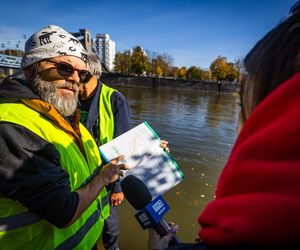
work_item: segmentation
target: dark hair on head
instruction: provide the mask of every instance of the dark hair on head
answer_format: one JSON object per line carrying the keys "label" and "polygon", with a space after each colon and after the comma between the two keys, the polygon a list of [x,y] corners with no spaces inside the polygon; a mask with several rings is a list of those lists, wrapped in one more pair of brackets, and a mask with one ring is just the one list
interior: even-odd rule
{"label": "dark hair on head", "polygon": [[244,117],[248,117],[252,110],[271,92],[294,74],[300,71],[300,11],[290,16],[267,34],[257,43],[244,59],[244,63],[247,74],[247,78],[241,89],[241,97],[243,106]]}
{"label": "dark hair on head", "polygon": [[295,13],[300,11],[300,1],[298,1],[293,5],[292,6],[289,11],[289,15],[291,15],[295,14]]}

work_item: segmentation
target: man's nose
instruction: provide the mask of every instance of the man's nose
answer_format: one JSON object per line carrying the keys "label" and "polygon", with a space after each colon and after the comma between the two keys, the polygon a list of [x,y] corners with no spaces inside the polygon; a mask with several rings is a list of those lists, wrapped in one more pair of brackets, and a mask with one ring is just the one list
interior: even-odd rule
{"label": "man's nose", "polygon": [[75,69],[74,72],[74,73],[65,80],[67,80],[76,84],[79,86],[80,84],[80,78],[78,73]]}

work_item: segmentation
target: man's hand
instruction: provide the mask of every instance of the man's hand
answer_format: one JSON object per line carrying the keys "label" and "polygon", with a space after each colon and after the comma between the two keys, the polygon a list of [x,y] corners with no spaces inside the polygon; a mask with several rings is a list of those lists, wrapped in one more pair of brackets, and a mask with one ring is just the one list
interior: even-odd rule
{"label": "man's hand", "polygon": [[124,170],[128,169],[128,165],[126,164],[119,164],[119,160],[120,161],[124,159],[124,156],[122,155],[113,159],[107,164],[102,168],[97,177],[98,178],[99,178],[103,181],[105,185],[107,185],[116,181],[119,177],[123,175],[122,171],[119,170]]}
{"label": "man's hand", "polygon": [[124,195],[123,192],[116,192],[118,193],[111,192],[110,197],[110,205],[113,206],[118,206],[122,203],[124,199]]}
{"label": "man's hand", "polygon": [[79,202],[75,214],[71,220],[66,226],[67,227],[79,218],[79,217],[86,209],[97,197],[103,188],[105,188],[109,184],[116,181],[123,174],[122,171],[128,169],[128,164],[119,164],[119,161],[123,160],[125,156],[118,156],[112,160],[102,168],[98,174],[88,183],[84,186],[76,190],[79,197]]}
{"label": "man's hand", "polygon": [[174,225],[174,223],[169,223],[169,224],[171,227],[170,231],[164,237],[160,237],[156,232],[155,230],[151,228],[149,229],[148,240],[148,250],[162,250],[168,248],[169,244],[172,239],[176,234],[178,230],[178,225]]}

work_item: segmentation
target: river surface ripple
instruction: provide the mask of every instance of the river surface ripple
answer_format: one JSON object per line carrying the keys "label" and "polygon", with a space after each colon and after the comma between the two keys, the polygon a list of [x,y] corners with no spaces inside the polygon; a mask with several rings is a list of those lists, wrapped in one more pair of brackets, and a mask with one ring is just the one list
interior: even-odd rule
{"label": "river surface ripple", "polygon": [[[132,111],[132,119],[133,125],[137,125],[144,121],[148,122],[156,131],[161,138],[168,140],[172,154],[185,174],[185,179],[178,185],[168,192],[164,196],[170,206],[170,211],[166,214],[165,219],[174,222],[179,225],[178,235],[183,242],[192,242],[198,231],[197,217],[209,201],[213,199],[218,178],[231,150],[236,137],[236,126],[239,109],[237,94],[220,93],[188,92],[144,89],[126,88],[118,88],[127,99]],[[141,229],[134,216],[135,210],[125,201],[118,209],[121,228],[120,247],[123,250],[147,249],[147,232]]]}

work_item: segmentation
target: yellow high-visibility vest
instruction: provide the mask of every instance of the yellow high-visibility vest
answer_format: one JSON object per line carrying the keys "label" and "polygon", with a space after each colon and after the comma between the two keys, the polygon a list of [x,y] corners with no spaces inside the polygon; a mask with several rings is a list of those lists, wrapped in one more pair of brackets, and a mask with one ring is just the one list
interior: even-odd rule
{"label": "yellow high-visibility vest", "polygon": [[101,145],[102,145],[112,140],[114,135],[114,117],[111,105],[111,97],[112,93],[116,91],[115,89],[109,87],[104,84],[102,84],[101,92],[99,98],[99,117],[100,123],[99,121],[100,131],[100,138],[99,138]]}
{"label": "yellow high-visibility vest", "polygon": [[[63,229],[59,229],[42,219],[31,213],[17,201],[5,198],[0,198],[0,249],[91,249],[98,239],[103,229],[104,220],[109,216],[109,206],[107,193],[105,187],[97,198],[75,222],[70,226]],[[0,105],[0,121],[9,122],[23,126],[55,146],[60,155],[60,164],[63,169],[68,172],[72,191],[76,190],[89,180],[92,174],[101,163],[99,152],[93,138],[83,125],[80,124],[80,130],[86,155],[86,159],[76,144],[67,133],[60,129],[41,114],[21,103],[5,103]]]}

